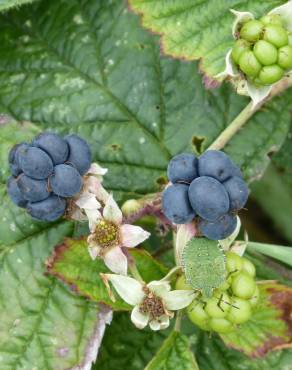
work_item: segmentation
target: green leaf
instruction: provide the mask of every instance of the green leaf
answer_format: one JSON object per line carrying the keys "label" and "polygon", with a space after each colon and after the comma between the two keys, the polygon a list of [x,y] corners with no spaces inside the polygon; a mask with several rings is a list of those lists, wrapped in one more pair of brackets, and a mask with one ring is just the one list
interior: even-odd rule
{"label": "green leaf", "polygon": [[205,332],[201,332],[197,340],[195,351],[200,370],[267,370],[265,369],[274,370],[287,370],[291,367],[292,355],[292,350],[276,351],[269,352],[265,357],[257,358],[250,358],[238,351],[227,348],[218,336],[211,336]]}
{"label": "green leaf", "polygon": [[195,289],[201,291],[207,297],[211,297],[213,290],[218,287],[224,282],[226,277],[225,256],[223,250],[218,243],[219,242],[209,240],[205,238],[192,238],[186,245],[183,250],[182,259],[183,267],[187,283],[191,285]]}
{"label": "green leaf", "polygon": [[[275,227],[283,237],[292,242],[292,230],[291,225],[292,211],[292,191],[291,193],[292,178],[290,174],[291,170],[291,162],[289,162],[289,151],[292,151],[285,144],[281,149],[279,155],[284,156],[285,151],[287,154],[287,159],[282,161],[281,167],[279,162],[277,162],[278,167],[274,166],[275,161],[271,164],[260,181],[255,181],[251,187],[252,195],[257,202],[272,221]],[[288,137],[291,136],[289,132]]]}
{"label": "green leaf", "polygon": [[[105,1],[52,0],[38,3],[0,17],[1,30],[0,41],[2,48],[0,62],[0,109],[20,121],[27,120],[33,122],[41,128],[56,130],[63,133],[75,132],[87,139],[93,151],[94,158],[110,170],[105,179],[105,186],[114,191],[119,198],[135,197],[145,194],[158,191],[166,180],[166,169],[169,159],[180,151],[203,151],[240,112],[248,100],[238,96],[226,85],[215,91],[206,92],[202,85],[197,63],[185,63],[160,57],[160,52],[156,37],[141,29],[138,17],[130,13],[123,2],[116,0],[111,2]],[[226,147],[226,151],[242,168],[248,180],[259,177],[269,162],[267,154],[273,147],[276,151],[282,144],[288,132],[290,116],[286,108],[289,104],[289,93],[269,104],[250,121]],[[226,2],[220,2],[220,6],[226,7]]]}
{"label": "green leaf", "polygon": [[[63,243],[56,247],[54,252],[48,263],[48,269],[49,273],[57,277],[69,285],[75,291],[79,294],[91,299],[96,302],[104,303],[116,310],[129,310],[132,308],[116,295],[116,302],[112,301],[100,276],[100,273],[108,273],[109,271],[101,259],[92,260],[88,252],[88,246],[85,239],[71,239],[67,238]],[[129,250],[129,252],[136,262],[142,277],[147,282],[155,279],[159,280],[164,276],[167,271],[164,267],[153,259],[150,254],[142,250]]]}
{"label": "green leaf", "polygon": [[145,370],[199,370],[198,366],[193,353],[191,352],[188,337],[174,330],[164,342],[162,346],[157,353],[150,362],[145,368]]}
{"label": "green leaf", "polygon": [[76,366],[85,366],[87,349],[96,348],[94,334],[98,324],[97,306],[73,294],[56,279],[44,275],[44,263],[48,254],[55,244],[61,241],[65,235],[72,233],[72,223],[63,223],[41,231],[11,245],[1,246],[0,287],[0,343],[1,369],[66,369]]}
{"label": "green leaf", "polygon": [[281,285],[273,283],[259,284],[261,295],[260,302],[254,308],[252,316],[250,320],[242,325],[235,331],[231,333],[222,335],[221,336],[226,345],[239,350],[252,357],[260,357],[265,355],[266,353],[280,345],[290,343],[292,338],[291,327],[290,307],[292,294],[292,289]]}
{"label": "green leaf", "polygon": [[162,41],[162,48],[165,54],[178,58],[189,60],[193,60],[202,59],[200,67],[206,75],[207,84],[210,85],[214,77],[225,69],[225,57],[228,51],[232,46],[234,42],[232,34],[232,25],[235,17],[231,14],[230,9],[234,9],[240,11],[248,11],[259,17],[265,14],[273,8],[286,2],[283,0],[271,0],[263,2],[258,0],[251,2],[247,0],[239,2],[235,0],[226,1],[222,0],[188,0],[184,1],[178,0],[169,1],[165,0],[148,1],[142,0],[129,0],[130,5],[134,11],[142,15],[142,23],[144,27],[152,31],[161,35]]}
{"label": "green leaf", "polygon": [[114,313],[114,318],[112,324],[107,330],[105,334],[97,361],[93,369],[96,370],[115,370],[119,369],[138,370],[144,369],[146,365],[152,358],[155,354],[157,350],[161,345],[163,341],[169,334],[169,329],[156,332],[147,328],[140,330],[135,327],[130,320],[130,317],[128,313]]}
{"label": "green leaf", "polygon": [[253,242],[249,242],[247,246],[248,250],[257,252],[273,258],[282,262],[290,266],[292,266],[292,248],[287,246],[282,246],[270,244]]}
{"label": "green leaf", "polygon": [[0,0],[0,11],[3,11],[9,9],[13,7],[18,7],[24,4],[32,3],[32,2],[36,0]]}

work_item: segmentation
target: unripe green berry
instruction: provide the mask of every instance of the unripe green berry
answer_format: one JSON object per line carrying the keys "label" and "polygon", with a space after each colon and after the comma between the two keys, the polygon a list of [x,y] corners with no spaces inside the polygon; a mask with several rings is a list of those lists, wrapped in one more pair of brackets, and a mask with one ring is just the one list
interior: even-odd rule
{"label": "unripe green berry", "polygon": [[238,255],[235,253],[231,252],[227,252],[226,255],[226,265],[227,271],[228,273],[232,273],[231,277],[232,277],[239,273],[243,266],[242,258]]}
{"label": "unripe green berry", "polygon": [[292,67],[292,46],[288,45],[286,45],[278,50],[278,65],[284,69],[291,69]]}
{"label": "unripe green berry", "polygon": [[269,14],[271,15],[266,15],[261,18],[260,21],[265,25],[273,24],[276,25],[281,26],[283,25],[282,20],[280,16],[275,14]]}
{"label": "unripe green berry", "polygon": [[240,33],[240,37],[245,40],[251,42],[255,42],[259,40],[261,35],[263,31],[264,26],[263,23],[257,20],[251,20],[246,23],[245,23],[241,29]]}
{"label": "unripe green berry", "polygon": [[252,51],[244,51],[241,56],[239,60],[239,64],[240,68],[246,75],[250,77],[254,77],[258,75],[262,67],[260,63],[257,59]]}
{"label": "unripe green berry", "polygon": [[182,275],[176,280],[175,289],[178,290],[193,290],[193,288],[186,282],[185,277],[186,276]]}
{"label": "unripe green berry", "polygon": [[256,274],[256,269],[253,263],[247,259],[243,257],[242,258],[243,266],[242,270],[246,272],[252,277],[254,278]]}
{"label": "unripe green berry", "polygon": [[278,58],[278,52],[276,47],[270,43],[264,40],[259,40],[254,46],[253,50],[254,54],[261,64],[266,65],[271,65],[276,63]]}
{"label": "unripe green berry", "polygon": [[238,298],[234,298],[232,302],[232,305],[228,314],[226,318],[231,322],[235,324],[240,324],[245,322],[248,321],[251,316],[252,312],[251,307],[249,301]]}
{"label": "unripe green berry", "polygon": [[252,49],[251,48],[251,44],[247,41],[243,39],[240,39],[236,41],[234,46],[232,50],[232,57],[235,63],[238,64],[239,64],[239,59],[241,55],[244,51]]}
{"label": "unripe green berry", "polygon": [[263,39],[269,42],[278,48],[288,45],[288,34],[286,30],[282,27],[277,25],[269,24],[271,25],[266,26],[264,32]]}
{"label": "unripe green berry", "polygon": [[202,329],[205,330],[210,330],[209,323],[210,318],[209,317],[205,311],[204,308],[203,304],[195,300],[188,306],[187,311],[188,316],[191,321]]}
{"label": "unripe green berry", "polygon": [[284,70],[279,66],[276,64],[269,66],[264,66],[260,72],[259,76],[259,80],[265,85],[270,85],[278,81],[282,78],[284,74]]}
{"label": "unripe green berry", "polygon": [[217,294],[211,298],[206,301],[205,311],[210,317],[215,318],[222,318],[226,316],[230,308],[230,300],[229,296],[225,293],[220,293],[222,294]]}
{"label": "unripe green berry", "polygon": [[241,272],[240,274],[233,278],[232,285],[231,285],[233,293],[238,297],[244,299],[250,299],[253,295],[255,291],[256,287],[256,284],[254,280],[249,274],[245,272]]}
{"label": "unripe green berry", "polygon": [[223,318],[212,318],[210,321],[210,325],[211,329],[219,333],[228,333],[234,330],[234,327],[231,322]]}

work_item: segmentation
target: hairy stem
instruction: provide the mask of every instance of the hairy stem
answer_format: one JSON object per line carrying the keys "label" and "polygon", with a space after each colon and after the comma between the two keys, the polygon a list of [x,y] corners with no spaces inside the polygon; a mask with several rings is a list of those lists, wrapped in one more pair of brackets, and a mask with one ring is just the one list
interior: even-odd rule
{"label": "hairy stem", "polygon": [[257,111],[259,111],[264,104],[275,96],[278,95],[287,89],[292,86],[292,75],[284,79],[274,86],[269,96],[264,100],[260,103],[255,106],[254,107],[253,102],[250,102],[239,114],[226,128],[216,139],[210,146],[208,149],[218,150],[222,149],[243,126],[248,122],[249,118],[253,116]]}

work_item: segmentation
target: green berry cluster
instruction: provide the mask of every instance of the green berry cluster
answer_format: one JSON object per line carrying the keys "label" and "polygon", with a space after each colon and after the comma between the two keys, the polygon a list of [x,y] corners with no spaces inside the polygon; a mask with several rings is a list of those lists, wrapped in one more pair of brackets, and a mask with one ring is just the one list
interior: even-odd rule
{"label": "green berry cluster", "polygon": [[[259,290],[256,284],[255,279],[256,270],[254,265],[247,259],[231,252],[226,252],[226,258],[227,278],[222,286],[214,291],[213,296],[209,299],[199,296],[195,299],[187,309],[187,313],[190,320],[200,328],[207,331],[214,331],[220,333],[227,333],[236,329],[236,325],[241,324],[249,320],[252,314],[252,310],[259,300]],[[176,281],[176,289],[193,289],[185,281],[184,275]]]}
{"label": "green berry cluster", "polygon": [[284,75],[286,71],[292,69],[292,39],[288,31],[284,28],[280,15],[267,15],[258,20],[249,20],[243,24],[239,32],[239,36],[232,50],[232,57],[234,62],[238,65],[240,70],[257,86],[270,85],[280,80]]}

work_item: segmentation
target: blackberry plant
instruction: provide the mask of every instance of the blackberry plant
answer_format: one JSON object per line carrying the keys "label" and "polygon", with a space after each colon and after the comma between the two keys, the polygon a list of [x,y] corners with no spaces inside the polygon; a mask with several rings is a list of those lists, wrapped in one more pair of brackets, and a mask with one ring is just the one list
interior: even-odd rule
{"label": "blackberry plant", "polygon": [[255,1],[179,0],[76,1],[64,0],[0,0],[0,160],[0,369],[154,370],[264,369],[284,370],[291,364],[291,248],[279,244],[291,244],[291,157],[292,2],[284,0]]}

